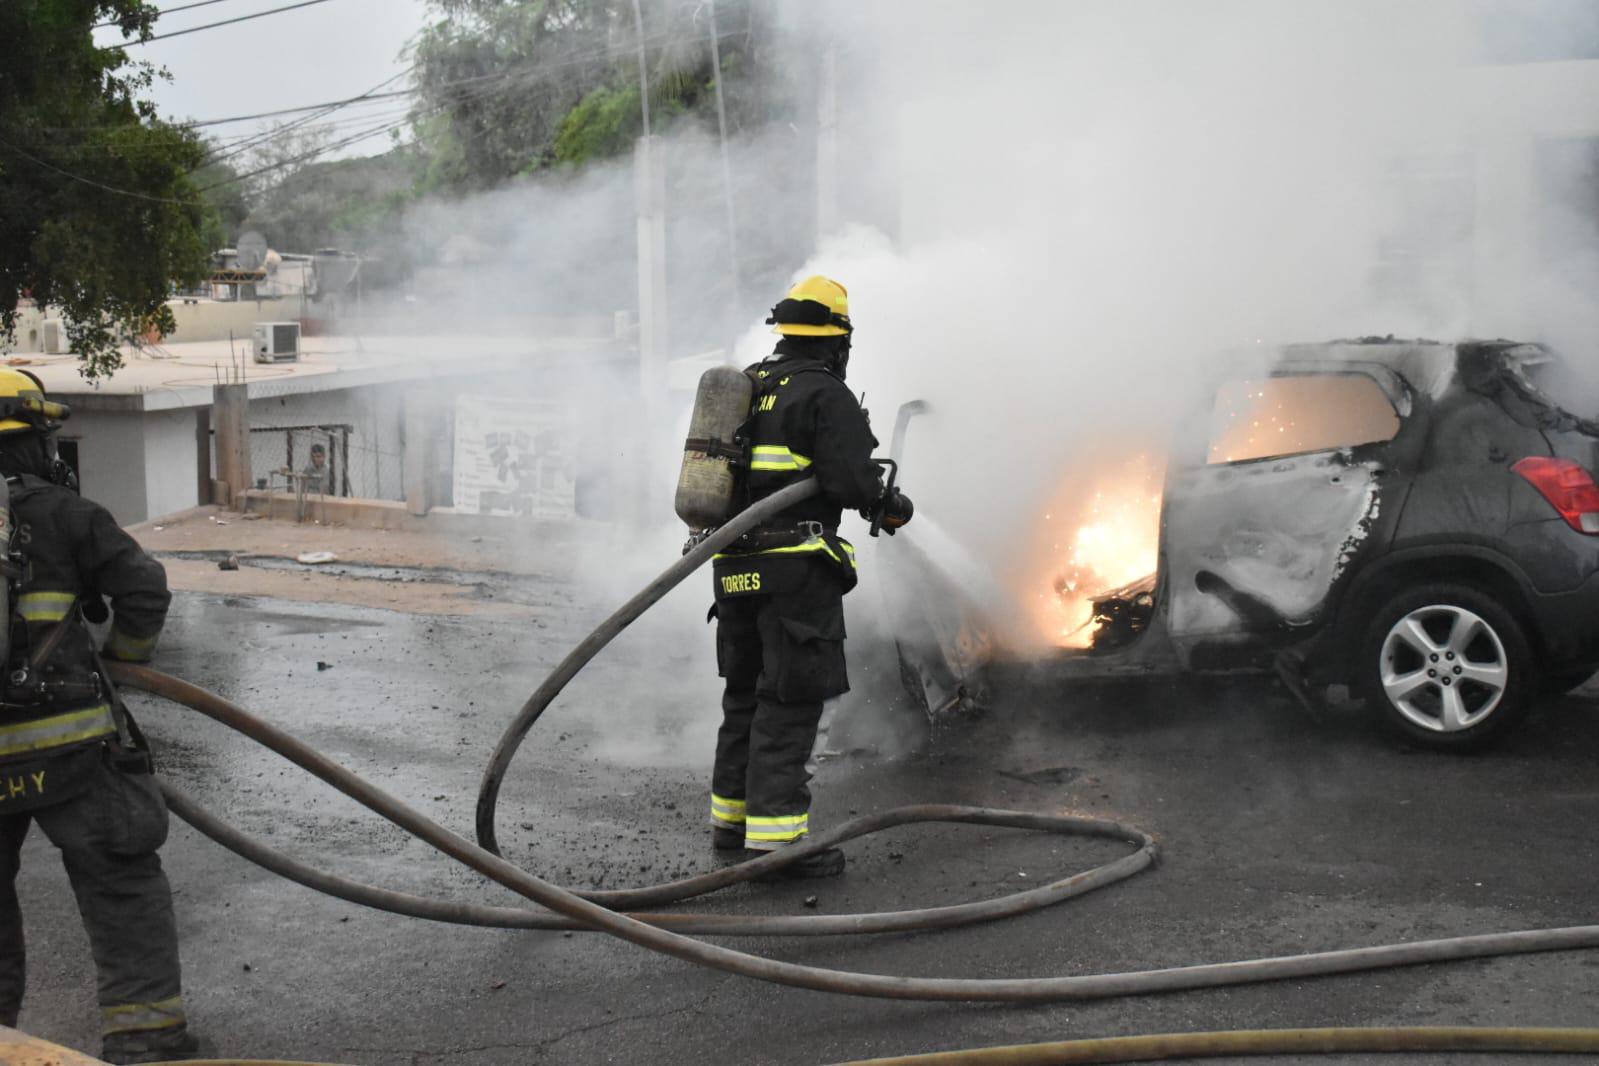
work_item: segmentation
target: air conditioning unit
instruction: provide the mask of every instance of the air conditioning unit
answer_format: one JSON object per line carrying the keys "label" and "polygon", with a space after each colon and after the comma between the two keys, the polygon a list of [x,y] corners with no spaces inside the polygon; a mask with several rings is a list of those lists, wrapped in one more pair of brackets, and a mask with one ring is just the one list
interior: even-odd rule
{"label": "air conditioning unit", "polygon": [[292,362],[298,360],[300,344],[300,322],[261,322],[254,324],[253,331],[254,360],[258,363]]}

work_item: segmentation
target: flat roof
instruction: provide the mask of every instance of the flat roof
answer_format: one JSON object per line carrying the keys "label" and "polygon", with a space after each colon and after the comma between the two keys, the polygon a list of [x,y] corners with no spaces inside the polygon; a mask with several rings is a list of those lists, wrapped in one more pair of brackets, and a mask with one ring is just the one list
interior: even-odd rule
{"label": "flat roof", "polygon": [[538,368],[555,369],[563,363],[634,357],[611,337],[541,338],[437,336],[369,337],[303,336],[298,362],[254,363],[250,341],[212,341],[124,347],[124,365],[108,378],[90,383],[80,375],[77,355],[18,354],[0,359],[0,364],[29,370],[42,380],[48,393],[84,410],[144,412],[211,406],[215,385],[243,379],[251,399],[337,390],[391,382],[426,380]]}

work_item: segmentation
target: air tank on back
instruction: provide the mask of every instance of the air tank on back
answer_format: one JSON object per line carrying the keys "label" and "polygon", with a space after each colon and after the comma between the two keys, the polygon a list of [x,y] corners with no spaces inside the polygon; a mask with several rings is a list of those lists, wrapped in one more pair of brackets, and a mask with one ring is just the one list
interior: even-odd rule
{"label": "air tank on back", "polygon": [[736,440],[739,429],[749,417],[753,396],[753,382],[742,370],[720,365],[703,372],[698,385],[675,498],[675,513],[694,531],[719,525],[732,516],[738,472],[734,461],[742,456],[742,447]]}

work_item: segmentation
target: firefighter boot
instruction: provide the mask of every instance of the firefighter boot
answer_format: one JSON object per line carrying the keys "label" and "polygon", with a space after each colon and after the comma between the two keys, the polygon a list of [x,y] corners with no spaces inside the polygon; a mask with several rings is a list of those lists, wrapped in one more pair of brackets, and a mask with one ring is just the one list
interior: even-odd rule
{"label": "firefighter boot", "polygon": [[[788,881],[827,878],[839,876],[847,865],[845,855],[840,848],[828,848],[807,856],[779,869],[755,876],[754,881],[765,883],[774,883]],[[753,859],[771,855],[771,851],[752,851],[746,851],[746,858]]]}
{"label": "firefighter boot", "polygon": [[196,1057],[200,1051],[199,1041],[188,1030],[186,1024],[163,1029],[110,1033],[103,1038],[102,1060],[112,1064],[154,1063],[183,1060]]}
{"label": "firefighter boot", "polygon": [[722,852],[743,850],[745,834],[743,828],[730,828],[717,826],[713,827],[712,842],[714,850]]}

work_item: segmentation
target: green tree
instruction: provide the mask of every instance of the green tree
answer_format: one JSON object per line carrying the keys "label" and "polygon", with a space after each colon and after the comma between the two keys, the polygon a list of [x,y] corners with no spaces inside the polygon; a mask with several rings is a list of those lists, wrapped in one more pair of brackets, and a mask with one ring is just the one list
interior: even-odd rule
{"label": "green tree", "polygon": [[205,276],[209,253],[203,235],[216,218],[192,174],[205,163],[205,147],[192,132],[161,123],[145,94],[156,74],[148,64],[132,62],[123,48],[95,46],[91,27],[113,21],[128,37],[147,38],[158,11],[140,0],[8,0],[0,5],[0,337],[13,338],[22,299],[60,307],[71,347],[84,361],[81,373],[92,379],[113,371],[122,363],[118,347],[123,337],[150,329],[170,331],[174,324],[166,301],[174,283],[195,284]]}
{"label": "green tree", "polygon": [[208,249],[216,249],[233,244],[244,227],[245,220],[250,211],[250,200],[246,193],[246,186],[234,164],[218,156],[215,146],[207,144],[208,159],[192,173],[191,179],[199,188],[206,205],[206,217],[201,236],[203,246]]}
{"label": "green tree", "polygon": [[[632,0],[431,0],[440,17],[420,34],[414,47],[419,98],[413,120],[420,152],[419,192],[457,192],[492,187],[552,165],[578,165],[629,151],[643,126],[638,64],[639,37]],[[714,125],[714,77],[703,5],[666,0],[641,0],[643,36],[653,133],[685,119]],[[752,0],[724,0],[718,7],[722,65],[732,130],[793,117],[787,112],[792,86],[781,86],[762,51],[767,15]]]}

